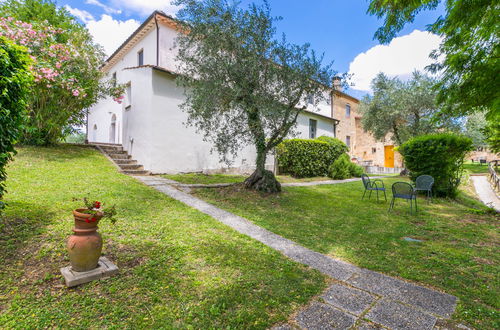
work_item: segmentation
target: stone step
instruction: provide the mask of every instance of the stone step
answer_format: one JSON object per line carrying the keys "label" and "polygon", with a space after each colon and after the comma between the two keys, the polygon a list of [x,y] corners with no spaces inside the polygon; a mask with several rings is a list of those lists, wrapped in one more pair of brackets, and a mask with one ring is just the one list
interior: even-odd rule
{"label": "stone step", "polygon": [[142,170],[144,169],[142,165],[136,164],[119,164],[119,167],[123,170]]}
{"label": "stone step", "polygon": [[149,175],[150,173],[149,171],[143,170],[124,170],[123,173],[131,175]]}
{"label": "stone step", "polygon": [[108,155],[119,154],[127,154],[127,152],[122,150],[123,151],[114,150],[112,151],[105,151]]}
{"label": "stone step", "polygon": [[123,151],[123,147],[121,146],[101,146],[100,148],[104,150],[104,151],[108,153],[111,152],[115,152],[115,151],[119,152]]}
{"label": "stone step", "polygon": [[125,153],[126,154],[109,154],[110,158],[114,159],[113,160],[117,159],[117,160],[119,159],[124,160],[129,159],[132,157],[130,156],[129,155]]}
{"label": "stone step", "polygon": [[132,159],[114,159],[114,162],[118,165],[122,165],[127,164],[132,165],[137,164],[137,161]]}

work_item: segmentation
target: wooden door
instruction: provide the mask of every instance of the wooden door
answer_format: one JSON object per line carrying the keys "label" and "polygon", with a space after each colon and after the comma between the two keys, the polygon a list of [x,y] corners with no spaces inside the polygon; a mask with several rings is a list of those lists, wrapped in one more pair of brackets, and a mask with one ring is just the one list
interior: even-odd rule
{"label": "wooden door", "polygon": [[394,168],[394,146],[392,145],[388,146],[385,146],[384,148],[385,162],[384,166],[390,168]]}

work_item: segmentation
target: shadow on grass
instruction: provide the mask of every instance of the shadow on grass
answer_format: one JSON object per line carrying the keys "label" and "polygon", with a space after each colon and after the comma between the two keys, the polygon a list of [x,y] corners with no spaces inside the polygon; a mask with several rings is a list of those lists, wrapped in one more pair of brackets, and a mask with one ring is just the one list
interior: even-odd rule
{"label": "shadow on grass", "polygon": [[29,244],[29,241],[33,238],[43,234],[49,224],[46,220],[52,218],[55,213],[50,212],[45,208],[38,206],[40,205],[24,202],[9,202],[8,207],[11,207],[24,210],[22,215],[6,215],[0,216],[0,249],[4,257],[5,258],[0,258],[0,265],[6,263],[12,262],[14,260],[10,260],[23,245]]}

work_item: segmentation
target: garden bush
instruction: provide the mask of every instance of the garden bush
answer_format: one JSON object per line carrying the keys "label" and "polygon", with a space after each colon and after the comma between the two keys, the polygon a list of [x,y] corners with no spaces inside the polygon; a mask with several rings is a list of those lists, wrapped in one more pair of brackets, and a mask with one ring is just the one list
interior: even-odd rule
{"label": "garden bush", "polygon": [[330,165],[328,172],[328,176],[333,179],[340,180],[346,179],[351,177],[351,162],[348,154],[344,153]]}
{"label": "garden bush", "polygon": [[4,182],[6,178],[5,166],[15,153],[14,144],[20,133],[20,129],[23,122],[23,118],[25,109],[25,98],[27,94],[27,89],[32,76],[28,68],[30,61],[25,48],[15,45],[12,41],[0,36],[0,211],[4,208],[4,204],[1,199],[5,191]]}
{"label": "garden bush", "polygon": [[364,168],[361,166],[357,164],[351,162],[350,165],[349,169],[351,176],[356,177],[361,177],[364,173]]}
{"label": "garden bush", "polygon": [[410,178],[414,181],[419,175],[431,175],[435,180],[433,191],[435,195],[445,197],[456,197],[462,173],[462,167],[464,158],[473,148],[472,140],[466,137],[447,133],[437,134],[423,135],[412,139],[400,146],[398,150],[404,158],[405,166],[410,172]]}
{"label": "garden bush", "polygon": [[347,146],[339,140],[334,138],[321,137],[317,139],[291,139],[283,141],[276,149],[277,153],[277,157],[280,173],[286,173],[299,178],[304,177],[327,176],[329,167],[340,155],[348,150]]}

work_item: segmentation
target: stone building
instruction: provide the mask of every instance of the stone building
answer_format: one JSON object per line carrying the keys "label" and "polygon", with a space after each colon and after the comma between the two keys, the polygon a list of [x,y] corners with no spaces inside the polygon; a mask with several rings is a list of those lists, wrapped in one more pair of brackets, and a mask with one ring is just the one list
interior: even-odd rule
{"label": "stone building", "polygon": [[369,133],[363,129],[361,121],[361,115],[359,111],[359,100],[343,92],[337,86],[337,90],[333,92],[332,111],[332,117],[339,121],[336,128],[336,137],[346,143],[350,149],[349,153],[352,159],[367,167],[368,172],[386,172],[399,171],[402,166],[402,158],[400,154],[394,150],[394,145],[389,136],[382,141],[378,141]]}

